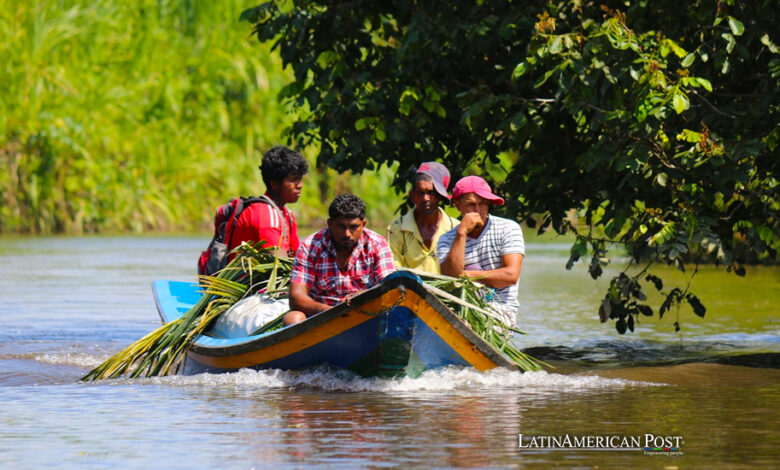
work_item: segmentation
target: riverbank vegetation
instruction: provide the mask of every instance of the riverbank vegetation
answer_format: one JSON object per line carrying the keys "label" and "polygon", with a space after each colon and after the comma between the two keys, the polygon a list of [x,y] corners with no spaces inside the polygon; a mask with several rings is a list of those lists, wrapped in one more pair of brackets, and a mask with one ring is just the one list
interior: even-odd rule
{"label": "riverbank vegetation", "polygon": [[[392,161],[404,166],[438,153],[457,178],[470,172],[487,176],[508,201],[500,213],[538,229],[575,235],[567,268],[584,259],[593,278],[599,278],[615,253],[630,255],[626,268],[612,279],[599,311],[602,321],[613,320],[620,334],[632,329],[638,316],[654,314],[644,289],[660,290],[663,296],[658,315],[685,304],[699,317],[707,311],[689,286],[666,286],[651,270],[654,261],[686,269],[686,262],[712,261],[741,276],[748,262],[777,263],[780,246],[780,201],[778,197],[780,126],[780,39],[777,34],[778,11],[774,2],[705,1],[601,2],[536,1],[524,2],[396,3],[350,4],[306,0],[294,2],[268,1],[242,14],[253,23],[261,45],[274,44],[297,79],[285,94],[300,112],[289,128],[298,142],[319,147],[318,161],[340,170],[358,170]],[[407,183],[400,175],[394,181],[400,189]]]}
{"label": "riverbank vegetation", "polygon": [[[0,11],[0,60],[3,82],[0,98],[0,233],[79,233],[208,230],[214,208],[234,196],[260,194],[265,190],[257,167],[262,151],[284,141],[283,130],[292,118],[288,107],[277,99],[277,93],[293,79],[276,54],[250,40],[250,24],[238,22],[244,4],[237,1],[197,2],[193,0],[89,1],[51,2],[9,2]],[[354,176],[347,172],[336,172],[314,162],[315,149],[304,150],[312,165],[301,200],[294,208],[302,225],[317,226],[334,194],[352,190],[367,200],[370,218],[381,224],[389,220],[399,201],[390,185],[393,168]]]}

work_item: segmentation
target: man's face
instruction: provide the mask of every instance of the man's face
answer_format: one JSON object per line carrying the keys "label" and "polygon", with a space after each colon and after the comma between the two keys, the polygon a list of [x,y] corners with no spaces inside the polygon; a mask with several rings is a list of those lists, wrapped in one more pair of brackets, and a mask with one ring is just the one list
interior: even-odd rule
{"label": "man's face", "polygon": [[335,219],[328,219],[328,225],[335,244],[338,249],[350,251],[356,246],[367,221],[357,218],[340,217]]}
{"label": "man's face", "polygon": [[478,213],[482,220],[483,224],[487,224],[490,203],[485,199],[479,196],[475,193],[466,193],[455,200],[455,206],[460,212],[462,216],[468,213]]}
{"label": "man's face", "polygon": [[416,181],[410,195],[412,202],[421,215],[431,215],[437,211],[442,198],[436,191],[434,186],[433,181]]}
{"label": "man's face", "polygon": [[303,176],[289,176],[280,182],[271,181],[272,190],[277,194],[279,198],[284,204],[297,202],[301,194],[303,184],[302,183]]}

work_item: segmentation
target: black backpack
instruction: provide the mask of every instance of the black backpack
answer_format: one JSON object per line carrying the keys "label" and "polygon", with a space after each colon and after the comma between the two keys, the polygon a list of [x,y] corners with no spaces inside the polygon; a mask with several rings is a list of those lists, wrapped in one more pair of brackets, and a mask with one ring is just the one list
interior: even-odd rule
{"label": "black backpack", "polygon": [[198,275],[212,275],[226,266],[229,253],[229,247],[231,243],[234,230],[239,217],[244,210],[251,205],[258,202],[270,203],[273,204],[266,196],[252,197],[241,197],[232,199],[226,204],[218,207],[215,213],[214,224],[214,236],[206,250],[202,252],[198,260]]}

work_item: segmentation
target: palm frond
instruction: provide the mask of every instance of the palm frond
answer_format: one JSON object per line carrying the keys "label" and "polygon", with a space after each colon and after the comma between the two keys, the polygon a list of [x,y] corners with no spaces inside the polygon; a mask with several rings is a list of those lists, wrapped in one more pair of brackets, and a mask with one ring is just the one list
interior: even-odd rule
{"label": "palm frond", "polygon": [[[222,270],[214,276],[201,276],[199,280],[203,294],[197,303],[178,319],[162,326],[125,348],[85,375],[81,380],[86,381],[120,377],[126,375],[130,377],[166,375],[176,372],[188,348],[197,337],[205,332],[216,318],[243,297],[256,293],[267,286],[272,270],[275,275],[289,279],[292,264],[290,260],[283,259],[275,260],[275,256],[270,250],[262,248],[262,241],[255,245],[243,244],[234,250],[235,258]],[[278,296],[283,293],[275,288],[272,295]],[[281,284],[275,281],[277,287]]]}
{"label": "palm frond", "polygon": [[488,289],[474,280],[466,277],[454,278],[438,274],[434,274],[412,269],[404,268],[421,278],[426,289],[433,293],[446,305],[469,325],[471,329],[493,347],[503,353],[524,371],[534,371],[543,370],[542,366],[553,367],[548,364],[538,360],[523,352],[512,342],[514,333],[525,334],[518,329],[504,323],[501,319],[501,315],[491,303],[486,300]]}

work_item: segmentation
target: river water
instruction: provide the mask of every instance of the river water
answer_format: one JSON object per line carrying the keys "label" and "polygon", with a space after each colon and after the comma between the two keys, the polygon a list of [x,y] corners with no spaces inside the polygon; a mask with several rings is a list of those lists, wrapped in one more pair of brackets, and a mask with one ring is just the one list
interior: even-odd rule
{"label": "river water", "polygon": [[[684,308],[679,312],[682,334],[673,333],[677,312],[641,322],[634,334],[618,335],[610,325],[598,323],[596,309],[607,280],[591,281],[583,267],[565,271],[566,244],[530,244],[520,280],[520,324],[528,334],[517,338],[519,345],[557,367],[545,372],[520,374],[501,370],[482,373],[467,369],[444,369],[413,379],[363,379],[329,368],[302,372],[245,370],[232,374],[79,383],[78,378],[113,353],[159,326],[149,284],[156,279],[192,280],[197,255],[207,242],[201,237],[88,237],[80,238],[0,238],[0,414],[0,468],[352,468],[406,466],[426,468],[470,467],[569,468],[776,468],[780,463],[780,369],[780,269],[753,267],[744,279],[709,268],[701,269],[691,286],[709,309],[703,321]],[[665,282],[688,282],[681,272],[661,270]],[[639,441],[641,447],[677,447],[677,451],[657,452],[631,447]],[[587,448],[565,448],[566,441],[591,440]],[[547,448],[544,438],[561,441]]]}

